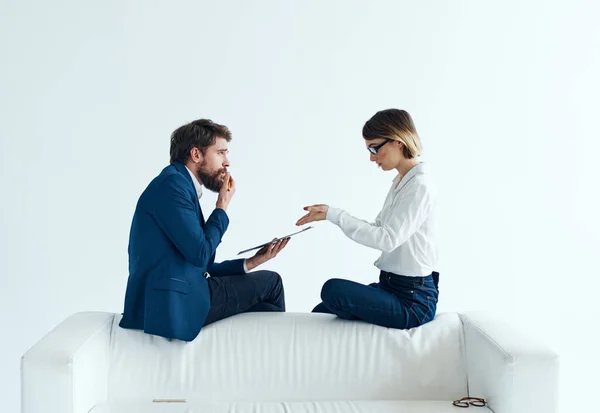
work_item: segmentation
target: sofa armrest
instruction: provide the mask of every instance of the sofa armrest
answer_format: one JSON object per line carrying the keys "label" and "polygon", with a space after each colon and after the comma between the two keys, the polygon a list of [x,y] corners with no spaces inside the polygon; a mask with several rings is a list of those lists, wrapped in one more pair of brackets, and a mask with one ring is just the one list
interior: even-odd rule
{"label": "sofa armrest", "polygon": [[484,397],[489,403],[489,407],[496,413],[556,413],[558,409],[558,356],[551,350],[506,324],[485,314],[468,312],[460,315],[464,327],[469,395],[473,397]]}
{"label": "sofa armrest", "polygon": [[39,341],[21,357],[21,383],[22,413],[87,413],[97,404],[106,400],[108,376],[110,331],[114,314],[97,312],[80,312],[67,318]]}

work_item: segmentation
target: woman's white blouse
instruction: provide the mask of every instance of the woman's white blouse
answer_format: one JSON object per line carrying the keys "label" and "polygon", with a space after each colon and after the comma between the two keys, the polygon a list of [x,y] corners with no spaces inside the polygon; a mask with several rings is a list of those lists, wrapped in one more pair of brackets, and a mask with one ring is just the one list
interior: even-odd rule
{"label": "woman's white blouse", "polygon": [[436,240],[437,206],[436,192],[426,171],[424,163],[419,163],[400,179],[400,175],[396,176],[380,212],[372,223],[354,217],[344,210],[339,208],[329,207],[326,219],[339,226],[347,237],[360,244],[382,251],[381,256],[374,262],[375,266],[381,270],[404,276],[426,276],[437,270],[438,253]]}

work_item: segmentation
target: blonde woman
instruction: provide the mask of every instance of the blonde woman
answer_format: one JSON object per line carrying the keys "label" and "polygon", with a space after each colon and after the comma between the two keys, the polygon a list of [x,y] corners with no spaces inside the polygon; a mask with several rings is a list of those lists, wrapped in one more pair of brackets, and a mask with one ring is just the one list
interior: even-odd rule
{"label": "blonde woman", "polygon": [[307,214],[298,220],[297,226],[316,221],[327,220],[338,226],[348,238],[362,245],[382,251],[374,265],[380,270],[379,282],[366,285],[348,280],[335,278],[326,281],[321,290],[321,301],[312,312],[331,313],[345,319],[360,320],[386,327],[404,329],[416,327],[432,320],[435,315],[439,292],[438,288],[436,226],[437,203],[435,191],[423,163],[418,160],[421,152],[421,143],[412,119],[407,111],[395,109],[378,111],[364,126],[362,133],[371,160],[384,171],[397,170],[398,174],[394,180],[383,206],[373,224],[354,217],[344,210],[321,204],[305,207]]}

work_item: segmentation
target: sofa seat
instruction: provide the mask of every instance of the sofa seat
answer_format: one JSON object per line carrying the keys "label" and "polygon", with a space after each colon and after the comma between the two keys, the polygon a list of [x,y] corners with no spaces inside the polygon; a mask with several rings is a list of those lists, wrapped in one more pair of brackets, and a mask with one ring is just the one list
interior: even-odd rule
{"label": "sofa seat", "polygon": [[[462,412],[471,413],[557,413],[558,358],[554,352],[506,323],[482,313],[441,313],[425,325],[408,330],[387,329],[358,321],[343,320],[329,314],[279,313],[250,313],[237,315],[207,326],[192,343],[170,340],[119,327],[120,313],[82,312],[69,317],[36,343],[22,358],[22,413],[230,413],[321,413],[363,412],[428,413]],[[490,406],[462,409],[452,405],[452,401],[465,396],[486,398]],[[152,403],[156,399],[185,399],[186,403]]]}

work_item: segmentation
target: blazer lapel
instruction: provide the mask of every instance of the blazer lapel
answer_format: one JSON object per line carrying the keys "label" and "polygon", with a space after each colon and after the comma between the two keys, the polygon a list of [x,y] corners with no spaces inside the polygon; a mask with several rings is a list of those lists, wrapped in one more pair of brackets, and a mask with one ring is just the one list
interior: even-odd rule
{"label": "blazer lapel", "polygon": [[198,200],[199,211],[201,226],[204,227],[205,225],[205,220],[202,211],[202,209],[199,203],[199,198]]}

